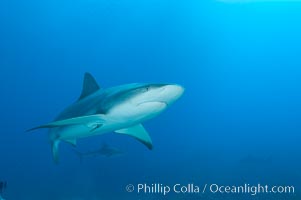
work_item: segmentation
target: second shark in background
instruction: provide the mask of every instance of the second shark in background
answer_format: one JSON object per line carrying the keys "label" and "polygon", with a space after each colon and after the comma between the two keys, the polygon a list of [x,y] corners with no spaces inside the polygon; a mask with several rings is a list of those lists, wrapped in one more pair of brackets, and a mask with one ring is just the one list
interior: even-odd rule
{"label": "second shark in background", "polygon": [[83,160],[83,158],[88,157],[98,157],[96,156],[110,157],[119,155],[124,154],[124,152],[117,148],[115,148],[105,143],[98,149],[93,151],[83,152],[78,151],[74,150],[76,154],[80,159],[81,163]]}

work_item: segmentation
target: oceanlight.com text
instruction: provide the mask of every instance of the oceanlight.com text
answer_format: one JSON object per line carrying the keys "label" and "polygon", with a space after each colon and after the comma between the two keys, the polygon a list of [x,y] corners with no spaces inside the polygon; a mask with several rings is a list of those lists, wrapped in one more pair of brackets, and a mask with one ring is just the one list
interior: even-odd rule
{"label": "oceanlight.com text", "polygon": [[259,184],[255,185],[246,184],[237,186],[238,185],[232,186],[227,186],[215,184],[211,184],[209,187],[209,191],[212,193],[231,194],[229,193],[236,194],[248,194],[253,195],[253,196],[261,193],[262,194],[269,194],[267,193],[276,194],[294,194],[295,192],[295,187],[293,186],[275,186],[263,185]]}
{"label": "oceanlight.com text", "polygon": [[203,194],[207,193],[216,194],[248,194],[253,196],[260,194],[295,194],[295,187],[291,185],[292,186],[280,186],[259,184],[255,185],[248,184],[236,185],[207,184],[202,184],[204,185],[192,183],[184,184],[177,183],[172,185],[159,183],[139,183],[137,184],[129,184],[125,187],[126,191],[130,193],[145,194],[156,194],[165,196],[172,193],[175,194]]}

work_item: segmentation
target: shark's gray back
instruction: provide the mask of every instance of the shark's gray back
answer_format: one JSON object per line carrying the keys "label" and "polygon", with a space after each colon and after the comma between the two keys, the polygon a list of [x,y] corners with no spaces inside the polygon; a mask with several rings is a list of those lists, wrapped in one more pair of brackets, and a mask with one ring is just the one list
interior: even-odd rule
{"label": "shark's gray back", "polygon": [[95,92],[78,100],[59,114],[59,116],[54,120],[60,120],[88,115],[101,114],[106,114],[114,107],[125,101],[144,90],[146,84],[135,83],[129,84],[113,87],[106,89],[99,89]]}

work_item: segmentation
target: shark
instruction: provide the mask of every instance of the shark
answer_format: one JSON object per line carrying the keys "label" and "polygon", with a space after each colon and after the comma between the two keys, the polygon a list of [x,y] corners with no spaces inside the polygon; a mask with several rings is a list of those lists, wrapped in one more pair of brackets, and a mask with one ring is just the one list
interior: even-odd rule
{"label": "shark", "polygon": [[110,157],[120,155],[124,153],[124,152],[116,148],[112,147],[106,143],[104,143],[99,149],[92,151],[87,152],[83,152],[75,151],[76,154],[80,159],[82,162],[83,157],[94,157],[99,156]]}
{"label": "shark", "polygon": [[78,139],[114,132],[118,134],[126,135],[134,138],[143,144],[149,149],[153,148],[152,140],[149,134],[142,124],[144,122],[156,117],[181,97],[184,92],[184,88],[180,85],[176,84],[151,83],[133,83],[116,86],[109,88],[101,88],[92,75],[87,72],[84,76],[82,91],[79,97],[76,101],[61,112],[52,122],[32,128],[26,131],[31,131],[43,128],[49,129],[48,133],[51,145],[53,161],[58,164],[59,158],[58,148],[61,141],[67,142],[76,147]]}

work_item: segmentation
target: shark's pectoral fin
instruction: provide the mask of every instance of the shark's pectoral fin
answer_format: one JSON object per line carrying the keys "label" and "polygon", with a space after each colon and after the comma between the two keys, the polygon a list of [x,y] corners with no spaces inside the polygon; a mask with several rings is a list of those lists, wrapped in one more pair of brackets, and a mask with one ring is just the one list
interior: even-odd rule
{"label": "shark's pectoral fin", "polygon": [[148,149],[152,149],[153,148],[152,143],[152,141],[148,133],[144,128],[142,124],[139,124],[137,125],[123,129],[117,130],[114,132],[121,134],[129,135],[129,136],[133,137],[148,147]]}
{"label": "shark's pectoral fin", "polygon": [[[101,123],[102,124],[106,121],[103,119],[103,115],[99,114],[95,115],[91,115],[79,117],[56,121],[43,125],[27,130],[28,131],[30,131],[42,128],[52,128],[65,126],[76,125],[81,125],[79,124],[86,125],[91,128],[94,129],[95,129],[95,124],[97,125],[96,128],[97,128],[101,127]],[[92,124],[92,128],[91,126]]]}

